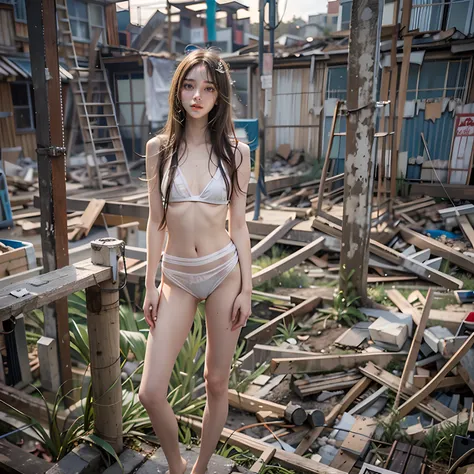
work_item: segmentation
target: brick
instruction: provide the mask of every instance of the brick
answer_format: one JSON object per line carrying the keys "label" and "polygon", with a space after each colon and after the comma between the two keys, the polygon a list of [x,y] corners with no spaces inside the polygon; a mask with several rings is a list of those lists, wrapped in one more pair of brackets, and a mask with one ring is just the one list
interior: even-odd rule
{"label": "brick", "polygon": [[123,472],[117,462],[105,470],[102,474],[130,474],[140,465],[145,462],[146,456],[143,454],[138,452],[131,449],[125,448],[125,450],[120,454],[119,458],[123,466]]}

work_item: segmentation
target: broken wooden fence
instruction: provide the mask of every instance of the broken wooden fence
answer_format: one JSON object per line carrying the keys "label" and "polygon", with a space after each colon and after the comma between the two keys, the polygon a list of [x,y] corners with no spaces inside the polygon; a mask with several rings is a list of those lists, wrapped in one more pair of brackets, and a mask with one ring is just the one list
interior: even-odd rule
{"label": "broken wooden fence", "polygon": [[[87,313],[87,323],[90,345],[91,369],[95,419],[95,431],[98,436],[110,443],[117,452],[121,452],[123,445],[122,420],[122,394],[120,362],[119,301],[118,281],[113,281],[111,266],[101,266],[92,264],[90,258],[78,263],[23,281],[17,282],[0,289],[0,321],[15,320],[19,315],[42,307],[78,291],[86,289]],[[17,389],[0,382],[0,398],[43,422],[47,416],[45,407],[34,398]]]}

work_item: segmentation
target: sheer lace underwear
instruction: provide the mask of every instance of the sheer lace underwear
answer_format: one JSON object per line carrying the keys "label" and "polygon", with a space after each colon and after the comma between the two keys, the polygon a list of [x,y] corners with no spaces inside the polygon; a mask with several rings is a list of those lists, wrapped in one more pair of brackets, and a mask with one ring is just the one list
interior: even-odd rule
{"label": "sheer lace underwear", "polygon": [[185,258],[171,255],[164,253],[162,263],[162,273],[171,281],[192,295],[200,300],[206,299],[224,280],[234,268],[238,261],[237,249],[231,240],[228,245],[221,249],[215,252],[202,257],[190,258]]}

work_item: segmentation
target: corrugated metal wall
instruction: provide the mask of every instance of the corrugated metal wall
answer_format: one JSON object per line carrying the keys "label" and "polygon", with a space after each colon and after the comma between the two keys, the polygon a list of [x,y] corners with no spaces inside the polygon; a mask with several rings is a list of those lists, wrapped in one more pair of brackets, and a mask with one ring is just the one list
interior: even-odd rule
{"label": "corrugated metal wall", "polygon": [[310,77],[310,68],[293,69],[275,69],[273,73],[273,81],[271,115],[267,120],[266,145],[268,152],[275,152],[280,144],[290,144],[292,149],[303,150],[310,155],[315,157],[319,157],[319,143],[320,109],[322,105],[322,91],[324,87],[324,81],[325,65],[316,63],[313,82]]}
{"label": "corrugated metal wall", "polygon": [[[400,148],[400,152],[408,152],[408,159],[415,157],[424,155],[424,149],[421,135],[422,131],[425,137],[430,154],[432,160],[449,160],[455,119],[453,113],[448,111],[444,112],[434,123],[430,120],[425,120],[425,111],[420,111],[418,115],[411,118],[404,119]],[[421,164],[408,164],[406,175],[406,179],[419,179],[421,175]]]}

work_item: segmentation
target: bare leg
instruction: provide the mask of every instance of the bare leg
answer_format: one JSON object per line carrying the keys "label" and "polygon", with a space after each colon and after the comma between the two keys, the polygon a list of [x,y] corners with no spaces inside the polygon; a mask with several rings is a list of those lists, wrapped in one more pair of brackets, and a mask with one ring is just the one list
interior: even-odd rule
{"label": "bare leg", "polygon": [[240,268],[238,264],[224,281],[206,300],[206,318],[207,336],[206,361],[204,375],[206,383],[207,400],[203,418],[200,453],[193,467],[192,474],[204,474],[210,459],[215,449],[228,416],[228,385],[231,365],[233,356],[240,332],[241,330],[231,331],[231,315],[233,303],[240,291],[241,283]]}
{"label": "bare leg", "polygon": [[191,295],[175,285],[170,285],[164,280],[158,308],[157,319],[154,329],[151,329],[148,339],[142,380],[139,393],[139,399],[147,411],[155,431],[168,462],[170,474],[183,474],[186,468],[186,461],[180,456],[178,438],[178,425],[173,411],[167,400],[167,394],[169,381],[176,359],[192,325],[197,306],[197,300]]}

